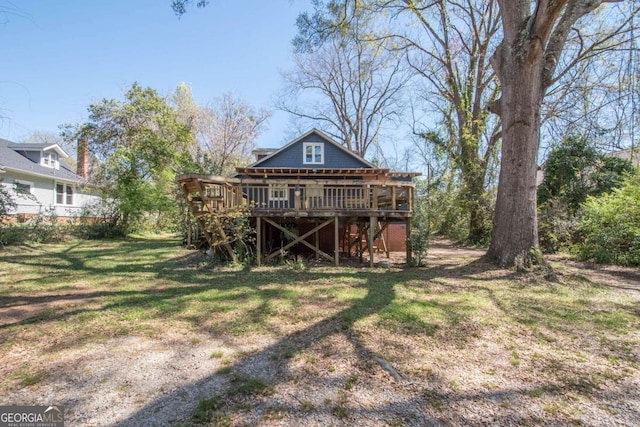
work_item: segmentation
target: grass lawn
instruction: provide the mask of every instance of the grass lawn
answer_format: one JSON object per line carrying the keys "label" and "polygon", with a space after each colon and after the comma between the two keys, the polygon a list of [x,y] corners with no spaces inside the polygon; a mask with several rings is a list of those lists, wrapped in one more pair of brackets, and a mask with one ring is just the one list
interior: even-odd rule
{"label": "grass lawn", "polygon": [[0,404],[57,404],[67,406],[69,425],[211,424],[220,425],[640,425],[640,274],[634,269],[602,281],[602,273],[558,261],[554,265],[560,282],[492,267],[481,260],[479,251],[434,246],[425,268],[373,268],[283,265],[248,269],[213,266],[199,253],[182,249],[178,240],[165,237],[110,241],[73,241],[57,244],[3,248],[0,257]]}

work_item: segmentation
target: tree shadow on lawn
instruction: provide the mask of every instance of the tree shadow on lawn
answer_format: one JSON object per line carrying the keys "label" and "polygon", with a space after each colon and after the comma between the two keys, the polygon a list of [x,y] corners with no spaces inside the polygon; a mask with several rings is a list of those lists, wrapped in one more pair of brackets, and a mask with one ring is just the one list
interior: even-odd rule
{"label": "tree shadow on lawn", "polygon": [[[362,270],[352,274],[365,282],[355,286],[366,290],[366,295],[340,311],[308,327],[280,338],[277,342],[259,351],[243,357],[217,373],[182,387],[148,404],[118,424],[135,426],[148,425],[168,425],[180,422],[194,422],[192,416],[198,404],[210,402],[214,409],[205,414],[206,418],[194,421],[214,424],[225,421],[215,418],[242,406],[237,394],[259,399],[269,399],[269,393],[261,390],[242,390],[249,384],[259,384],[271,391],[279,384],[290,381],[294,374],[291,364],[294,357],[332,336],[339,335],[347,339],[360,362],[360,366],[369,366],[379,363],[379,369],[387,370],[399,383],[395,386],[389,384],[390,389],[401,388],[405,381],[381,355],[362,341],[353,326],[360,320],[391,310],[396,296],[395,285],[404,285],[407,280],[425,281],[444,276],[463,278],[469,273],[478,274],[493,267],[481,261],[474,261],[468,265],[456,267],[452,265],[441,266],[425,269],[410,269],[399,272],[382,272],[378,270]],[[400,390],[397,397],[373,407],[348,410],[348,415],[336,411],[340,407],[304,410],[304,403],[296,396],[300,406],[282,406],[274,400],[265,407],[287,412],[289,419],[304,424],[313,423],[317,415],[330,410],[330,422],[341,421],[358,422],[358,417],[378,417],[377,423],[383,420],[404,425],[436,425],[447,423],[446,419],[427,414],[425,408],[432,400],[462,401],[476,399],[495,399],[496,392],[489,392],[470,397],[465,397],[454,392],[437,396],[431,395],[405,400]],[[468,308],[463,301],[438,305],[445,312],[448,319],[454,319]],[[499,393],[513,397],[522,395],[526,390],[507,390]],[[443,380],[432,376],[429,381],[436,389]],[[430,335],[437,325],[424,325],[423,332]],[[349,378],[343,378],[334,385],[339,390]],[[483,287],[473,287],[473,291],[493,291]],[[321,273],[316,277],[328,277],[330,281],[331,274]],[[400,321],[409,322],[413,321],[410,315]],[[530,418],[523,416],[519,420],[524,422]],[[506,272],[504,277],[510,277],[511,273]],[[519,417],[513,415],[509,422]]]}
{"label": "tree shadow on lawn", "polygon": [[[58,252],[46,251],[47,257],[23,255],[6,257],[8,261],[43,270],[41,278],[24,279],[42,284],[41,295],[8,295],[0,297],[0,331],[11,327],[42,322],[68,321],[80,316],[104,313],[116,310],[143,309],[155,310],[155,316],[171,315],[181,312],[189,302],[189,297],[205,300],[219,298],[231,303],[242,304],[245,299],[255,296],[262,302],[261,306],[254,309],[252,315],[257,323],[269,313],[264,306],[274,298],[287,298],[287,285],[299,282],[310,282],[321,279],[330,284],[332,277],[349,278],[359,281],[366,280],[368,296],[359,303],[347,309],[337,317],[354,320],[378,311],[372,301],[381,299],[388,302],[379,307],[384,307],[395,298],[385,299],[384,293],[373,291],[372,287],[390,284],[389,279],[403,281],[412,279],[424,282],[440,277],[464,277],[484,271],[492,266],[479,261],[456,267],[452,264],[442,265],[424,270],[410,269],[397,272],[363,269],[348,273],[314,272],[302,272],[298,274],[283,274],[277,270],[257,273],[242,271],[218,271],[201,267],[208,264],[199,253],[190,253],[176,258],[164,259],[157,257],[148,258],[149,245],[142,241],[126,242],[96,253],[94,248],[82,249],[81,242]],[[101,276],[123,277],[125,284],[122,288],[100,290],[91,284],[91,280],[98,281]],[[82,283],[87,282],[86,288],[70,290],[64,287],[47,291],[47,285],[68,282],[71,278]],[[94,260],[101,257],[110,259],[120,257],[127,261],[104,266]],[[190,322],[199,327],[206,318],[201,316],[191,316]],[[223,291],[233,291],[232,295],[204,295],[212,290]],[[167,242],[153,241],[153,249],[167,249]],[[128,262],[138,258],[142,251],[146,262]],[[275,284],[279,285],[278,289],[264,287]],[[129,283],[125,281],[134,279],[137,283]],[[140,274],[144,279],[135,279]]]}
{"label": "tree shadow on lawn", "polygon": [[[380,270],[358,270],[346,272],[309,271],[298,274],[282,274],[278,271],[244,272],[223,272],[187,267],[193,260],[190,254],[182,259],[156,260],[151,271],[156,279],[167,282],[159,287],[137,290],[102,290],[94,292],[66,292],[35,296],[11,296],[2,298],[0,308],[12,308],[37,304],[82,302],[88,299],[97,301],[95,306],[70,305],[69,309],[61,308],[42,316],[38,314],[15,322],[0,324],[0,330],[23,325],[42,324],[39,322],[76,321],[86,314],[100,315],[114,310],[143,309],[153,309],[162,306],[169,314],[184,311],[182,297],[196,297],[211,290],[238,290],[232,295],[222,296],[227,302],[241,304],[248,294],[257,295],[263,305],[272,299],[286,296],[287,286],[293,283],[322,280],[329,289],[333,278],[354,280],[353,288],[366,290],[366,295],[336,313],[302,330],[283,337],[275,344],[241,359],[232,365],[231,370],[236,373],[254,376],[256,363],[266,363],[260,375],[264,381],[274,384],[286,368],[288,359],[324,338],[334,334],[343,334],[353,345],[356,353],[363,363],[369,363],[377,355],[362,344],[352,329],[355,322],[366,317],[385,310],[395,298],[394,286],[408,279],[422,280],[423,272],[419,270],[410,270],[397,273]],[[88,265],[87,258],[95,255],[92,251],[75,249],[50,254],[77,273],[86,276],[117,273],[144,273],[148,270],[143,263],[122,263],[108,266]],[[212,380],[216,384],[223,375],[201,380],[151,404],[147,410],[143,410],[128,423],[132,425],[138,424],[159,408],[174,406],[188,389],[196,389],[200,395]],[[20,262],[35,267],[43,267],[64,270],[65,267],[52,265],[51,260],[37,257],[11,257],[13,262]],[[134,248],[119,248],[104,251],[100,256],[107,257],[125,254],[134,260],[137,250],[134,244]],[[188,416],[198,402],[194,401],[174,407],[177,413]],[[211,314],[206,312],[206,316],[192,316],[189,320],[202,330],[211,333],[203,324]],[[265,310],[260,304],[250,315],[254,316],[256,322],[264,322]],[[80,343],[64,342],[61,347],[81,344],[91,337],[80,333]],[[48,350],[56,352],[62,345],[58,342]],[[141,245],[140,250],[146,250],[146,246]]]}
{"label": "tree shadow on lawn", "polygon": [[[211,392],[213,388],[224,394],[223,388],[239,377],[241,382],[252,380],[273,387],[280,381],[288,378],[288,365],[293,356],[334,334],[342,334],[352,343],[356,355],[364,363],[369,364],[377,355],[360,341],[352,329],[355,322],[370,315],[380,312],[390,305],[395,298],[393,275],[377,272],[361,271],[356,274],[359,279],[364,279],[365,283],[355,287],[367,289],[366,295],[346,308],[310,326],[281,338],[274,344],[240,359],[224,370],[227,374],[223,373],[205,378],[197,382],[180,388],[169,395],[156,400],[118,424],[125,425],[147,425],[170,424],[182,420],[188,421],[200,398],[211,396],[202,396],[204,390]],[[327,273],[322,273],[317,276],[327,277]]]}
{"label": "tree shadow on lawn", "polygon": [[[159,272],[163,269],[174,267],[174,260],[167,260],[162,262],[171,250],[177,248],[176,241],[154,241],[146,242],[139,240],[125,240],[116,243],[111,242],[101,245],[99,241],[79,242],[66,246],[61,250],[51,249],[59,245],[49,246],[45,245],[15,254],[0,254],[0,262],[23,265],[32,268],[38,268],[43,270],[42,276],[35,278],[26,278],[17,280],[12,284],[19,284],[27,281],[32,282],[36,281],[45,285],[58,282],[61,278],[90,273],[94,275],[138,273],[147,271],[146,267],[153,266],[153,271]],[[116,263],[117,258],[126,261]],[[189,255],[182,258],[192,257]]]}
{"label": "tree shadow on lawn", "polygon": [[[324,405],[308,407],[308,402],[303,401],[304,389],[300,390],[300,397],[291,395],[299,404],[284,396],[272,397],[270,393],[280,384],[292,382],[296,374],[291,359],[334,335],[340,335],[348,340],[362,367],[380,364],[379,369],[387,369],[382,355],[364,344],[354,326],[358,321],[375,314],[380,314],[391,309],[397,296],[395,286],[404,285],[406,280],[430,280],[441,278],[446,270],[446,277],[464,278],[469,270],[475,275],[488,268],[481,260],[471,266],[417,269],[394,273],[367,270],[356,273],[365,281],[355,287],[366,289],[366,295],[340,311],[308,327],[280,338],[275,344],[241,358],[216,374],[179,388],[168,395],[156,399],[117,424],[126,426],[167,425],[182,422],[227,423],[232,416],[259,405],[263,408],[257,423],[267,422],[270,416],[284,416],[287,421],[302,424],[344,423],[345,425],[363,423],[399,425],[445,425],[461,423],[467,425],[539,423],[565,424],[573,418],[565,413],[545,414],[543,419],[529,413],[520,413],[523,398],[543,395],[561,399],[565,392],[591,393],[599,387],[590,383],[590,373],[574,372],[558,383],[548,378],[541,378],[538,384],[524,385],[520,388],[507,388],[469,394],[451,390],[446,380],[433,375],[416,385],[402,378],[385,386],[394,396],[376,405],[356,405],[333,402]],[[478,403],[502,409],[488,418],[472,418],[466,410],[457,412],[456,405],[473,405]],[[454,318],[468,309],[462,301],[438,306],[447,312],[447,317]],[[488,298],[497,303],[499,299],[489,287],[471,286],[469,290],[488,294]],[[350,378],[343,377],[330,384],[338,395]],[[513,317],[512,307],[498,305],[498,309]],[[513,278],[509,272],[500,272],[499,277]],[[611,401],[625,398],[624,394],[612,396]],[[450,410],[445,414],[442,410],[442,405],[448,405]],[[568,365],[559,369],[570,371]],[[200,403],[205,409],[195,409]]]}
{"label": "tree shadow on lawn", "polygon": [[[126,289],[97,291],[89,294],[92,298],[103,302],[96,307],[78,307],[51,313],[44,318],[36,316],[12,323],[0,325],[0,329],[43,321],[70,321],[85,314],[101,315],[107,311],[137,309],[158,310],[155,315],[171,317],[184,311],[189,301],[186,297],[212,299],[220,298],[231,304],[242,305],[247,297],[256,296],[261,303],[247,315],[255,317],[255,322],[263,322],[268,314],[265,306],[270,300],[287,297],[288,285],[322,280],[329,289],[334,278],[353,279],[353,289],[367,292],[364,296],[349,303],[335,306],[332,314],[309,326],[280,338],[273,344],[257,352],[241,357],[223,371],[178,388],[148,404],[118,424],[123,425],[163,425],[181,421],[192,421],[190,417],[201,399],[219,398],[223,403],[223,409],[229,409],[239,388],[248,380],[258,381],[270,388],[290,379],[292,357],[335,335],[342,336],[350,343],[362,366],[369,366],[384,358],[361,340],[353,325],[360,320],[392,311],[396,297],[396,286],[411,282],[418,290],[422,284],[426,293],[433,283],[448,288],[450,292],[481,292],[505,315],[516,318],[518,311],[536,314],[545,307],[536,306],[534,312],[520,299],[517,304],[504,304],[493,287],[463,284],[466,279],[472,278],[475,283],[492,280],[513,281],[516,285],[523,274],[498,269],[480,259],[462,265],[449,262],[424,269],[409,269],[398,271],[375,269],[351,270],[333,273],[327,270],[307,271],[297,274],[283,274],[279,270],[253,272],[217,271],[206,268],[193,268],[194,258],[192,253],[180,258],[164,259],[160,255],[141,263],[132,262],[108,266],[88,265],[83,259],[95,253],[75,249],[57,255],[83,275],[120,274],[150,273],[162,285],[147,284],[145,289],[137,290]],[[463,401],[470,399],[452,391],[447,394],[433,394],[404,401],[399,391],[397,408],[393,403],[382,404],[369,410],[392,422],[396,419],[408,424],[425,425],[448,423],[445,419],[429,415],[424,408],[432,400]],[[2,298],[0,308],[54,301],[82,301],[88,294],[67,292],[53,295]],[[465,301],[452,301],[438,306],[452,323],[469,309]],[[205,323],[213,313],[184,316],[191,323],[204,333],[213,333]],[[283,409],[304,421],[306,416],[316,415],[323,410],[315,409],[306,414],[299,407]],[[132,249],[122,248],[113,249],[134,259],[137,251],[148,247],[141,243]],[[14,256],[16,262],[52,267],[46,260],[21,260]],[[424,323],[423,331],[416,334],[416,339],[439,326]],[[515,398],[526,393],[525,389],[500,392]],[[496,392],[479,393],[474,399],[493,399]],[[205,295],[212,290],[234,291],[227,295]],[[362,408],[349,413],[357,418],[359,411],[366,417],[368,409]],[[437,388],[441,379],[430,377],[431,388]],[[399,321],[404,324],[416,320],[408,314]],[[491,278],[481,277],[485,272],[491,272]],[[116,255],[106,250],[102,256]],[[158,243],[157,250],[167,246]]]}

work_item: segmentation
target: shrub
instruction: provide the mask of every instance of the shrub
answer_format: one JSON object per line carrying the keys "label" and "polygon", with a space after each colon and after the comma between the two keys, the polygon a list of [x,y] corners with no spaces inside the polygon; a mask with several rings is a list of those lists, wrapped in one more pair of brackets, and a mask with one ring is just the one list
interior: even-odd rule
{"label": "shrub", "polygon": [[582,206],[589,196],[596,197],[609,192],[621,185],[625,177],[633,173],[632,163],[628,160],[607,156],[598,152],[595,143],[585,137],[573,135],[566,138],[550,152],[544,167],[544,179],[538,189],[537,197],[539,209],[539,237],[541,247],[547,254],[570,248],[576,241],[577,221]]}
{"label": "shrub", "polygon": [[411,247],[413,262],[416,266],[422,266],[425,262],[429,245],[430,234],[432,227],[431,223],[432,219],[430,208],[429,190],[424,181],[417,184],[416,191],[416,196],[414,201],[413,224],[409,238],[407,242]]}
{"label": "shrub", "polygon": [[558,200],[549,200],[539,208],[538,216],[539,222],[538,230],[540,247],[544,253],[555,253],[562,250],[568,250],[573,244],[575,240],[576,230],[578,223],[578,217],[568,213],[566,205]]}
{"label": "shrub", "polygon": [[37,215],[24,223],[6,224],[0,224],[0,245],[15,245],[27,243],[47,243],[63,241],[70,238],[93,239],[100,239],[125,237],[126,233],[122,227],[110,221],[93,217],[80,216],[68,222],[61,222],[53,212],[47,211]]}
{"label": "shrub", "polygon": [[640,170],[635,175],[628,177],[620,188],[602,196],[589,198],[583,208],[583,214],[579,224],[579,231],[583,240],[576,246],[578,254],[583,260],[591,260],[601,263],[610,263],[622,265],[640,265]]}

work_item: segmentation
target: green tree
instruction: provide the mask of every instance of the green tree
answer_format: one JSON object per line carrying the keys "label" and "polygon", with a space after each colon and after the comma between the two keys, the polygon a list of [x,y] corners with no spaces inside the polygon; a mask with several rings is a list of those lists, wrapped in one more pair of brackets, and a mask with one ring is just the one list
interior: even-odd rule
{"label": "green tree", "polygon": [[579,227],[584,239],[578,246],[578,253],[582,259],[605,263],[640,266],[640,171],[626,178],[620,188],[597,197],[590,197],[585,203]]}
{"label": "green tree", "polygon": [[621,184],[626,175],[633,174],[633,167],[630,161],[604,155],[598,152],[594,143],[584,136],[570,136],[551,151],[544,165],[544,178],[538,189],[539,233],[540,245],[545,252],[555,252],[564,246],[569,246],[574,243],[580,209],[589,196],[597,196],[610,192]]}
{"label": "green tree", "polygon": [[86,123],[75,126],[67,126],[63,134],[68,139],[88,138],[90,151],[100,162],[100,170],[91,178],[103,192],[105,197],[116,202],[119,213],[119,225],[130,231],[139,229],[145,220],[153,219],[156,227],[164,227],[178,215],[178,208],[173,197],[175,176],[189,165],[189,148],[194,141],[189,128],[178,120],[176,112],[153,88],[144,88],[135,83],[125,94],[124,101],[105,99],[88,107],[89,118]]}
{"label": "green tree", "polygon": [[633,173],[633,167],[630,161],[600,154],[593,143],[584,137],[576,136],[569,136],[560,145],[552,149],[544,166],[544,179],[538,190],[538,204],[542,206],[550,201],[560,202],[570,215],[575,215],[586,200],[588,196],[596,196],[610,191],[621,183],[625,175]]}
{"label": "green tree", "polygon": [[399,18],[406,18],[421,30],[417,35],[410,30],[392,34],[405,49],[408,61],[418,76],[422,89],[421,98],[425,109],[433,116],[438,117],[441,124],[439,131],[418,132],[420,136],[429,142],[438,146],[450,159],[460,177],[459,204],[468,222],[465,240],[474,243],[487,242],[490,232],[491,204],[487,192],[490,163],[496,156],[501,135],[500,122],[488,112],[488,106],[498,98],[500,89],[494,72],[489,62],[490,52],[500,36],[499,14],[496,0],[469,0],[462,2],[437,0],[428,8],[423,2],[407,0],[396,4]]}

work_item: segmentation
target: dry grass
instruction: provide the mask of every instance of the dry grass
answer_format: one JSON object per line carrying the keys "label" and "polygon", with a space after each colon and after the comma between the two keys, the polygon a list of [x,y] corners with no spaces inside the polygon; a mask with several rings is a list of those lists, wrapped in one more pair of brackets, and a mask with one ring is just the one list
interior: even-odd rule
{"label": "dry grass", "polygon": [[557,260],[555,266],[561,282],[551,283],[535,275],[496,269],[480,260],[481,251],[436,244],[431,250],[428,267],[417,269],[314,266],[305,269],[275,266],[249,270],[214,267],[198,254],[181,249],[174,240],[164,238],[106,242],[84,242],[5,249],[0,254],[0,404],[57,403],[71,408],[69,418],[77,424],[155,424],[272,425],[432,425],[447,424],[588,425],[640,425],[639,307],[640,285],[637,269],[614,275]]}

